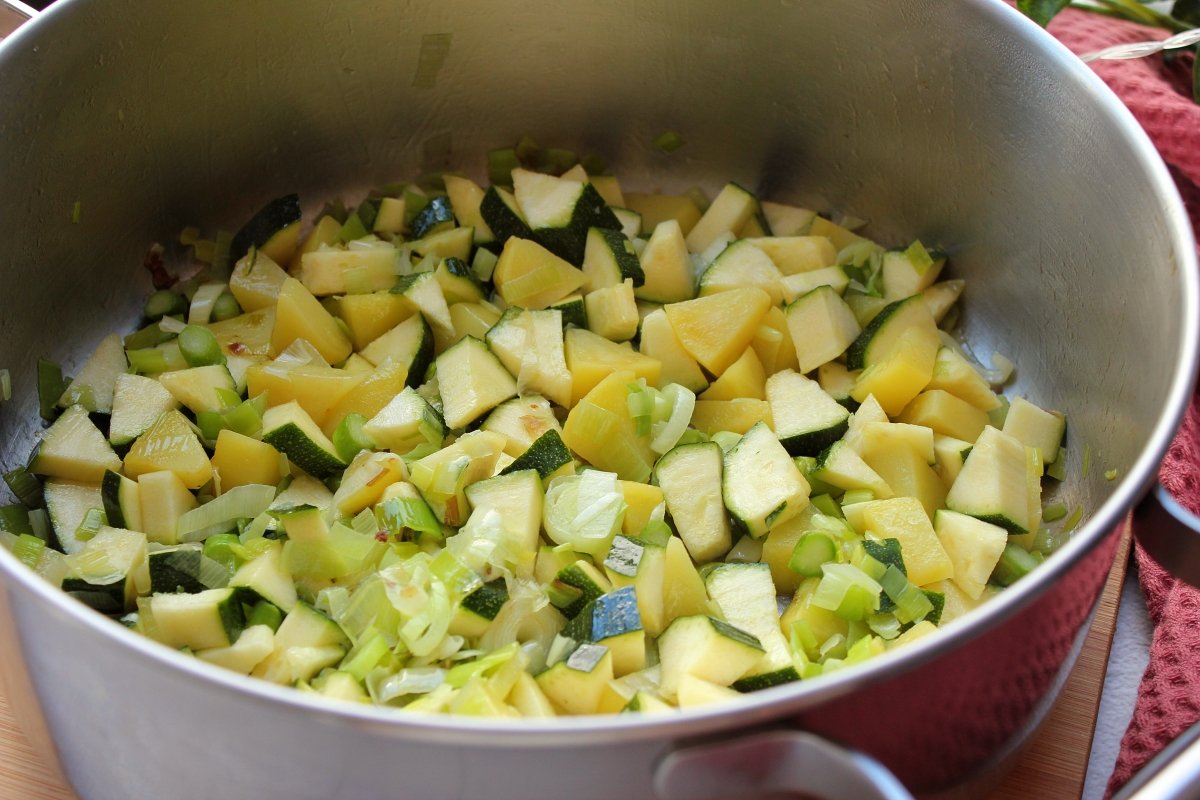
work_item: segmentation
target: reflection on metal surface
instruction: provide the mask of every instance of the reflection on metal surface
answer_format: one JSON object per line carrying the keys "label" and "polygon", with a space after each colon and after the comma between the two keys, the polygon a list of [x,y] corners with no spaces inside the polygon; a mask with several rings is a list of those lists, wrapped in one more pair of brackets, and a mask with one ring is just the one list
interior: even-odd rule
{"label": "reflection on metal surface", "polygon": [[0,0],[0,39],[6,38],[23,24],[34,17],[37,13],[35,9],[19,0]]}

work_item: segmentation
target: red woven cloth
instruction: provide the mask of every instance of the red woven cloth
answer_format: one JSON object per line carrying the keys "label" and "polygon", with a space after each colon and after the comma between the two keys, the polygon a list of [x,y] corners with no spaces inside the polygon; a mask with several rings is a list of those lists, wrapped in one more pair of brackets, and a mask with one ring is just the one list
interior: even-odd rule
{"label": "red woven cloth", "polygon": [[[1134,773],[1181,732],[1200,719],[1200,591],[1173,579],[1138,546],[1136,551],[1141,583],[1154,629],[1148,666],[1142,680],[1133,717],[1122,741],[1119,755],[1107,789],[1110,794],[1121,787]],[[1191,100],[1191,54],[1167,62],[1160,56],[1131,60],[1090,62],[1093,69],[1113,89],[1140,122],[1171,169],[1186,204],[1194,229],[1200,230],[1200,107]],[[1116,44],[1164,39],[1167,32],[1068,8],[1051,23],[1049,30],[1077,54],[1089,53]],[[1200,514],[1200,402],[1195,395],[1181,430],[1162,463],[1160,481],[1187,509]]]}

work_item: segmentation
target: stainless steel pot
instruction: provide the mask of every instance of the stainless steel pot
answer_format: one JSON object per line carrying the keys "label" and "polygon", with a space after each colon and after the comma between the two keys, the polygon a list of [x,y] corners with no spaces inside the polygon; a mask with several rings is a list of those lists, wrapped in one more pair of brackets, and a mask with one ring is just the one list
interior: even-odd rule
{"label": "stainless steel pot", "polygon": [[[940,793],[993,766],[1037,722],[1071,665],[1114,550],[1116,526],[1150,482],[1190,394],[1197,355],[1197,286],[1194,244],[1171,180],[1148,140],[1114,96],[1074,57],[1010,8],[993,0],[928,3],[921,0],[559,3],[406,0],[138,2],[134,0],[64,0],[0,45],[0,365],[12,370],[17,395],[0,409],[0,462],[21,464],[37,433],[32,373],[38,354],[76,365],[105,331],[128,327],[149,284],[138,266],[148,241],[171,241],[184,224],[233,227],[268,197],[299,190],[309,203],[450,164],[482,169],[484,151],[528,132],[538,140],[601,152],[628,187],[671,189],[735,179],[770,197],[869,218],[874,236],[892,243],[918,237],[950,251],[955,274],[969,279],[965,330],[978,353],[1004,352],[1021,366],[1013,391],[1070,413],[1070,465],[1064,500],[1089,512],[1074,539],[1031,577],[937,636],[839,675],[749,695],[741,705],[662,719],[588,719],[511,723],[425,718],[327,703],[207,667],[95,616],[0,553],[7,688],[29,725],[42,719],[68,777],[84,798],[532,798],[740,797],[802,785],[857,796],[900,791],[866,758],[839,752],[803,730],[869,754],[915,793]],[[688,141],[674,156],[657,152],[650,142],[668,128]]]}

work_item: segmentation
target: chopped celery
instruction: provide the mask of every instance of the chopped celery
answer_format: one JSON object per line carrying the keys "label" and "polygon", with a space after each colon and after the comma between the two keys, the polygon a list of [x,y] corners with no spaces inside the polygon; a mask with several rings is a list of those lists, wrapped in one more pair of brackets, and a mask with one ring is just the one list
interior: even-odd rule
{"label": "chopped celery", "polygon": [[56,363],[40,357],[37,363],[37,379],[39,410],[41,418],[46,421],[53,421],[57,415],[57,403],[59,398],[63,396],[66,387],[61,367]]}
{"label": "chopped celery", "polygon": [[1077,507],[1067,520],[1063,523],[1062,532],[1067,533],[1074,530],[1074,529],[1082,519],[1083,513],[1082,507]]}
{"label": "chopped celery", "polygon": [[990,581],[1000,586],[1008,586],[1027,575],[1037,564],[1038,560],[1028,551],[1015,542],[1009,542],[1005,547],[995,568],[992,573]]}
{"label": "chopped celery", "polygon": [[895,615],[902,623],[915,622],[925,618],[933,609],[932,604],[919,587],[911,583],[904,574],[894,566],[888,566],[880,582],[884,591],[895,605]]}
{"label": "chopped celery", "polygon": [[283,614],[277,606],[265,600],[261,600],[254,605],[246,616],[246,628],[258,625],[266,625],[274,631],[278,630],[283,618]]}
{"label": "chopped celery", "polygon": [[685,143],[682,137],[676,131],[665,131],[654,138],[654,147],[666,153],[670,153],[675,151],[682,147]]}
{"label": "chopped celery", "polygon": [[230,533],[220,533],[211,536],[204,540],[202,555],[224,566],[231,575],[243,563],[243,559],[239,556],[239,551],[245,552],[238,535]]}
{"label": "chopped celery", "polygon": [[81,542],[86,542],[94,537],[102,526],[107,525],[108,521],[102,508],[91,508],[84,515],[75,532],[75,538]]}
{"label": "chopped celery", "polygon": [[143,314],[148,321],[154,322],[166,316],[184,314],[188,309],[187,299],[180,294],[171,290],[163,289],[155,292],[147,299],[144,307]]}
{"label": "chopped celery", "polygon": [[828,516],[841,517],[841,510],[837,502],[828,494],[821,494],[810,497],[810,503],[821,513]]}
{"label": "chopped celery", "polygon": [[36,568],[41,559],[46,547],[46,541],[28,533],[21,533],[12,544],[11,551],[16,558],[27,566],[32,569]]}
{"label": "chopped celery", "polygon": [[195,367],[226,364],[226,359],[214,334],[206,327],[188,323],[179,333],[177,339],[181,353],[190,367]]}
{"label": "chopped celery", "polygon": [[362,428],[368,420],[364,415],[357,412],[351,412],[344,417],[335,430],[332,437],[332,441],[339,456],[347,463],[351,462],[363,450],[376,450],[375,444]]}
{"label": "chopped celery", "polygon": [[13,504],[11,505],[0,506],[0,531],[5,531],[15,534],[32,534],[33,530],[30,524],[29,513],[28,509],[22,505]]}
{"label": "chopped celery", "polygon": [[672,531],[669,525],[664,521],[660,519],[649,519],[638,536],[644,543],[656,546],[665,546],[672,536]]}
{"label": "chopped celery", "polygon": [[43,497],[42,482],[33,474],[21,466],[4,474],[4,480],[10,490],[16,498],[28,508],[40,508],[44,502]]}
{"label": "chopped celery", "polygon": [[1067,452],[1065,448],[1060,447],[1056,459],[1046,466],[1046,475],[1056,480],[1061,481],[1066,480],[1066,472]]}
{"label": "chopped celery", "polygon": [[825,563],[822,567],[822,577],[812,597],[812,604],[831,611],[844,619],[861,620],[878,610],[881,585],[860,569],[850,564]]}
{"label": "chopped celery", "polygon": [[429,538],[439,542],[443,537],[442,529],[431,509],[424,500],[414,497],[397,497],[379,504],[374,509],[379,528],[387,532],[398,539],[409,538],[419,541]]}
{"label": "chopped celery", "polygon": [[801,536],[797,541],[788,564],[792,570],[805,577],[818,577],[822,575],[822,565],[836,561],[838,551],[835,542],[828,534],[817,531],[809,531]]}
{"label": "chopped celery", "polygon": [[1042,508],[1042,522],[1051,523],[1059,520],[1066,516],[1068,512],[1067,506],[1062,503],[1053,503]]}

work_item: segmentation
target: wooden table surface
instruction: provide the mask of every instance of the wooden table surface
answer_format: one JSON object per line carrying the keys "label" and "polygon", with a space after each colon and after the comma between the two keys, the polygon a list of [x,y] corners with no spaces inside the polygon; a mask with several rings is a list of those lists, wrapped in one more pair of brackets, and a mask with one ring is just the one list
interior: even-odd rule
{"label": "wooden table surface", "polygon": [[[1128,558],[1129,537],[1127,531],[1121,543],[1091,630],[1077,663],[1045,725],[1009,775],[989,800],[1029,800],[1034,797],[1066,800],[1079,797],[1082,792],[1098,707]],[[0,693],[0,800],[78,800],[31,746],[13,719],[7,699]]]}

